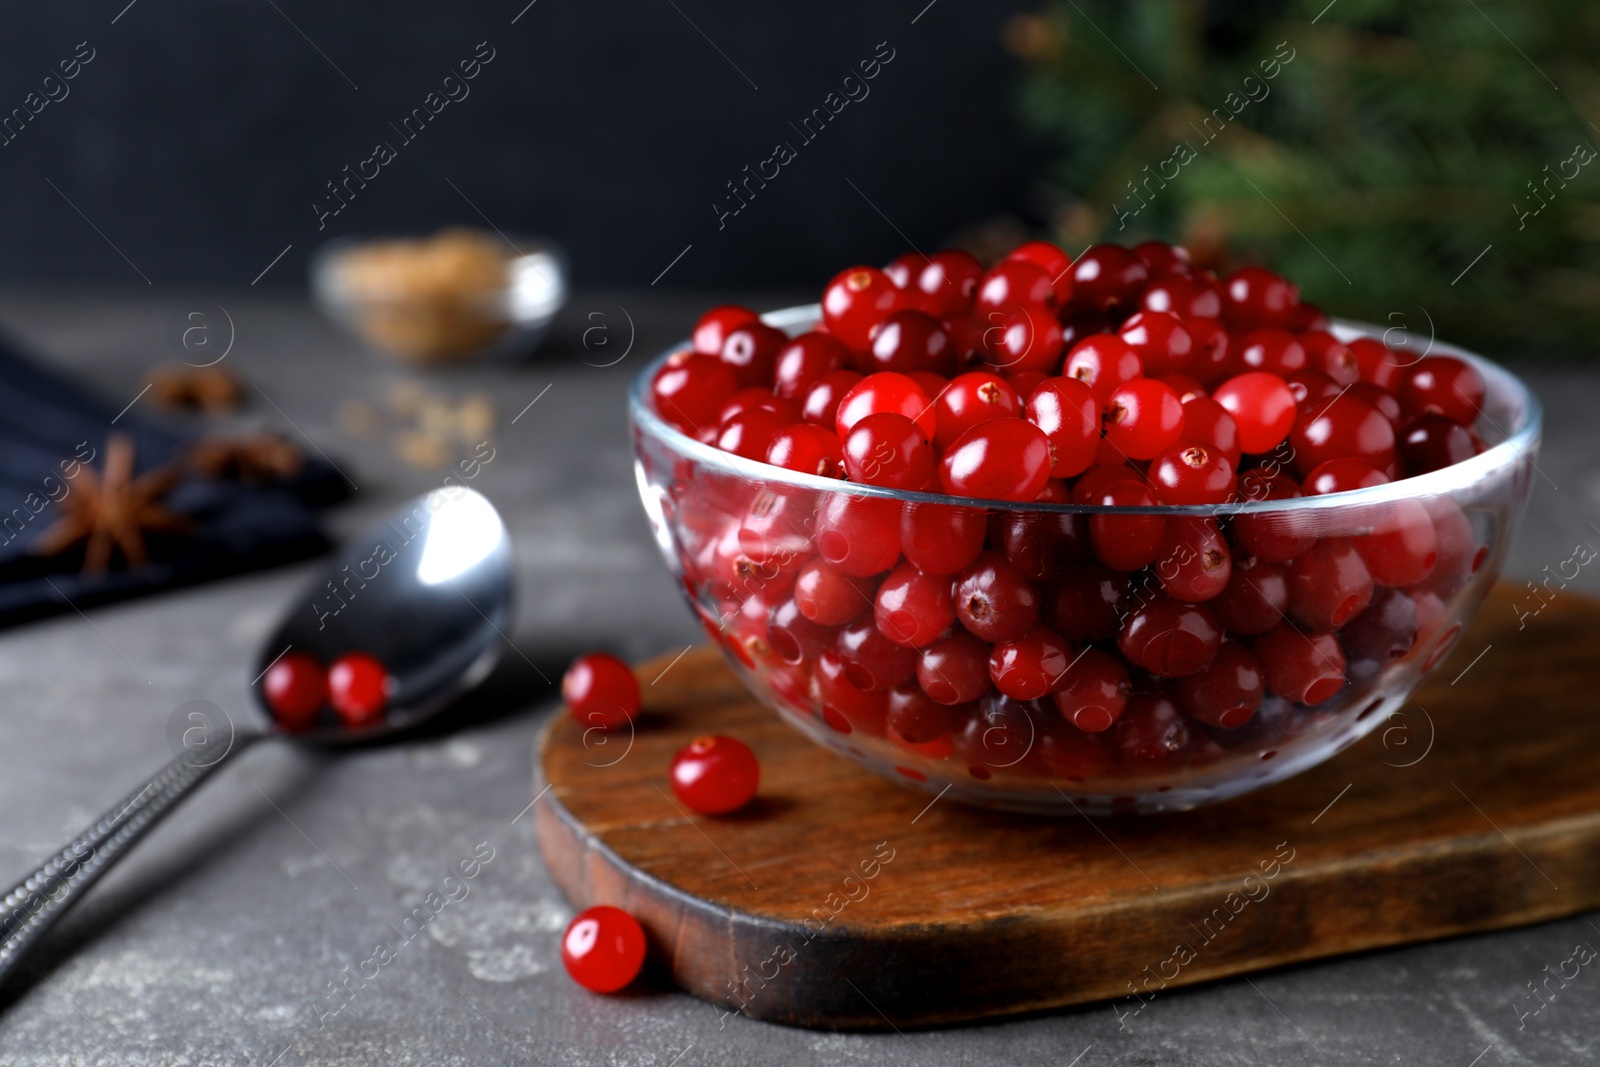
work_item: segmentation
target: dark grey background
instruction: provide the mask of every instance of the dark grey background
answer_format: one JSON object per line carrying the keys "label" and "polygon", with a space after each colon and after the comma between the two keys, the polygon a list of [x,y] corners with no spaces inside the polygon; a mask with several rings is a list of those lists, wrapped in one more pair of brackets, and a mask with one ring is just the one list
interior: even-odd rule
{"label": "dark grey background", "polygon": [[[96,51],[63,100],[47,105],[0,157],[0,282],[68,280],[130,285],[247,284],[289,243],[294,247],[260,284],[283,287],[303,285],[306,258],[320,240],[345,232],[412,231],[482,219],[463,195],[502,229],[552,235],[570,250],[579,284],[647,284],[692,243],[662,285],[818,283],[847,262],[887,260],[911,241],[921,246],[1027,200],[1028,149],[1011,121],[1015,66],[1000,48],[999,26],[1025,3],[939,0],[912,25],[927,0],[745,4],[721,0],[538,0],[512,25],[527,0],[427,4],[293,0],[134,0],[93,0],[88,3],[9,5],[0,14],[0,115],[8,114],[84,40]],[[884,40],[896,51],[862,102],[848,105],[812,144],[803,146],[787,124],[797,122]],[[448,105],[413,143],[401,148],[391,128],[484,40],[496,51],[464,100]],[[777,140],[793,142],[800,156],[720,233],[711,202],[743,168],[769,156]],[[342,169],[367,157],[378,139],[397,143],[399,156],[320,234],[312,204]]]}

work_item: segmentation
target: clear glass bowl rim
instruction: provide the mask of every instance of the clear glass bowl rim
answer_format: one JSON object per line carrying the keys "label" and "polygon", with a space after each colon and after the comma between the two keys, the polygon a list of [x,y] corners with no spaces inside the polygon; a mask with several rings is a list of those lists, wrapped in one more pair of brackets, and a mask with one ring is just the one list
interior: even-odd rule
{"label": "clear glass bowl rim", "polygon": [[[1520,456],[1536,452],[1544,413],[1538,398],[1512,372],[1473,352],[1406,331],[1339,319],[1332,330],[1340,337],[1401,335],[1430,354],[1452,355],[1470,362],[1485,379],[1487,408],[1497,399],[1522,414],[1521,424],[1513,428],[1506,439],[1467,461],[1424,474],[1374,487],[1316,496],[1210,505],[1169,505],[1134,507],[987,500],[883,488],[793,471],[735,455],[692,439],[661,419],[651,408],[648,389],[658,369],[669,357],[690,345],[685,338],[650,361],[635,377],[629,391],[629,416],[635,427],[716,472],[822,492],[891,499],[908,502],[1038,513],[1085,514],[1105,513],[1210,516],[1272,512],[1313,512],[1450,494],[1465,490],[1514,465]],[[810,304],[781,309],[761,315],[763,321],[779,329],[808,325],[820,318],[820,305]]]}

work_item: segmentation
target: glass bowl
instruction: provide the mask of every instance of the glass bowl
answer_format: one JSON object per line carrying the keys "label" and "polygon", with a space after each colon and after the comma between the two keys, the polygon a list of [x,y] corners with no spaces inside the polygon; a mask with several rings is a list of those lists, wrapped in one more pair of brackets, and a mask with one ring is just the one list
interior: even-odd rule
{"label": "glass bowl", "polygon": [[[1048,814],[1148,812],[1184,809],[1237,796],[1319,764],[1381,725],[1446,656],[1497,576],[1528,495],[1542,421],[1539,403],[1518,379],[1492,362],[1437,343],[1432,350],[1470,360],[1487,384],[1480,430],[1489,448],[1467,462],[1373,488],[1321,496],[1184,507],[1117,508],[991,502],[883,489],[773,468],[698,442],[667,425],[650,408],[650,384],[666,353],[640,372],[629,396],[638,488],[661,550],[699,619],[753,694],[806,737],[893,781],[983,806]],[[1069,641],[1068,680],[1083,659],[1120,660],[1119,640],[1143,641],[1142,661],[1183,673],[1217,638],[1260,657],[1266,693],[1249,721],[1202,722],[1186,709],[1205,706],[1197,676],[1163,677],[1131,670],[1131,693],[1119,719],[1094,733],[1074,726],[1053,696],[1018,701],[991,688],[979,699],[950,708],[929,701],[923,687],[952,699],[974,690],[970,669],[963,689],[939,673],[941,661],[886,639],[896,626],[892,608],[874,610],[875,589],[909,552],[924,561],[943,530],[984,528],[985,550],[1004,553],[1032,578],[1042,620]],[[1084,532],[1129,523],[1217,523],[1231,558],[1231,582],[1248,581],[1258,597],[1239,587],[1222,624],[1212,601],[1176,620],[1160,608],[1164,559],[1136,572],[1114,572],[1097,561]],[[816,557],[852,576],[863,594],[858,617],[827,627],[799,615],[792,594],[797,575]],[[797,334],[817,321],[815,305],[767,314],[767,323]],[[1382,577],[1361,609],[1353,569]],[[1428,557],[1405,548],[1433,534],[1432,568],[1419,577]],[[1340,338],[1380,334],[1379,328],[1338,322]],[[1288,616],[1274,624],[1276,612],[1285,588],[1292,594]]]}
{"label": "glass bowl", "polygon": [[356,334],[375,350],[417,365],[445,365],[476,360],[511,362],[531,354],[568,295],[565,257],[552,245],[535,237],[504,238],[470,229],[446,230],[427,238],[342,237],[329,242],[316,251],[311,266],[311,292],[324,313]]}

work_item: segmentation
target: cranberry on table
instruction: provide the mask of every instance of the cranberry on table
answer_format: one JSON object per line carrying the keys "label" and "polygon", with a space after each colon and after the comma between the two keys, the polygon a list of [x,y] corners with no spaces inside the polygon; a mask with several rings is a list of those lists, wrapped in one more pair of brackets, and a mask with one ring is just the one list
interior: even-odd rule
{"label": "cranberry on table", "polygon": [[918,426],[905,416],[892,412],[877,412],[861,418],[850,431],[843,444],[845,466],[851,481],[886,488],[917,491],[928,487],[933,474],[934,452]]}
{"label": "cranberry on table", "polygon": [[562,678],[562,696],[573,716],[584,725],[611,728],[621,727],[637,717],[641,705],[639,684],[631,667],[617,657],[602,653],[592,653],[574,660]]}
{"label": "cranberry on table", "polygon": [[1209,725],[1227,729],[1237,729],[1252,718],[1264,695],[1265,687],[1264,673],[1258,657],[1243,645],[1230,641],[1222,644],[1210,665],[1199,672],[1174,681],[1174,689],[1185,709],[1191,716]]}
{"label": "cranberry on table", "polygon": [[630,914],[615,907],[601,905],[581,911],[568,927],[562,939],[562,962],[568,973],[578,984],[593,992],[612,993],[622,989],[635,979],[642,968],[646,952],[646,939],[641,926]]}
{"label": "cranberry on table", "polygon": [[695,739],[676,754],[671,764],[671,785],[678,798],[694,812],[709,815],[727,814],[743,807],[756,795],[759,782],[759,765],[753,752],[741,740],[721,735],[707,735]]}
{"label": "cranberry on table", "polygon": [[846,440],[855,423],[868,415],[883,412],[891,412],[902,415],[916,423],[926,439],[932,441],[936,434],[937,414],[931,397],[909,376],[896,372],[885,371],[871,374],[857,381],[838,403],[834,427],[841,440]]}
{"label": "cranberry on table", "polygon": [[284,654],[268,668],[262,679],[262,697],[281,728],[292,731],[300,731],[309,728],[327,701],[327,678],[324,666],[308,653],[291,651]]}
{"label": "cranberry on table", "polygon": [[778,355],[773,373],[774,389],[777,395],[801,401],[814,385],[827,373],[846,368],[850,358],[849,350],[833,335],[813,330],[792,338]]}
{"label": "cranberry on table", "polygon": [[393,684],[392,679],[384,665],[374,657],[361,652],[351,652],[338,657],[328,668],[327,683],[329,702],[346,727],[358,728],[372,726],[382,721]]}
{"label": "cranberry on table", "polygon": [[1098,649],[1088,647],[1074,659],[1052,696],[1055,706],[1065,719],[1080,730],[1091,733],[1102,732],[1109,729],[1124,712],[1130,692],[1129,674],[1122,661]]}
{"label": "cranberry on table", "polygon": [[708,310],[697,321],[692,334],[693,350],[698,353],[714,357],[719,355],[728,334],[736,329],[760,321],[758,314],[749,308],[733,305],[722,305]]}
{"label": "cranberry on table", "polygon": [[842,271],[833,278],[825,289],[821,303],[823,320],[829,331],[855,353],[864,353],[870,349],[872,330],[895,310],[899,291],[887,274],[872,267],[856,266]]}
{"label": "cranberry on table", "polygon": [[944,492],[954,496],[1029,503],[1036,499],[1050,477],[1051,460],[1049,440],[1039,428],[1022,419],[996,419],[974,426],[959,437],[946,452],[939,471]]}
{"label": "cranberry on table", "polygon": [[803,473],[832,478],[842,478],[845,472],[842,446],[836,434],[830,429],[810,423],[793,423],[780,430],[770,441],[765,458],[766,462],[774,466]]}

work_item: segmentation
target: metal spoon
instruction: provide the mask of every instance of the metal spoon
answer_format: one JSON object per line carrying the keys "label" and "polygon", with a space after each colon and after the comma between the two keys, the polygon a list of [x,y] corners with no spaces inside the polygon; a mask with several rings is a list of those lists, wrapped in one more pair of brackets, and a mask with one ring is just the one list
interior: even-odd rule
{"label": "metal spoon", "polygon": [[510,619],[513,593],[510,539],[501,518],[486,498],[470,489],[459,487],[436,490],[409,502],[346,544],[328,568],[292,607],[264,647],[256,665],[258,679],[289,648],[310,654],[326,665],[346,652],[363,651],[384,663],[393,681],[383,722],[359,731],[342,727],[327,713],[310,731],[288,734],[277,728],[263,706],[254,710],[255,724],[237,731],[218,706],[197,700],[181,707],[167,731],[179,756],[13,888],[0,902],[0,981],[4,981],[53,922],[175,806],[229,757],[266,737],[320,746],[356,745],[385,738],[434,716],[489,675],[503,648],[502,631]]}

